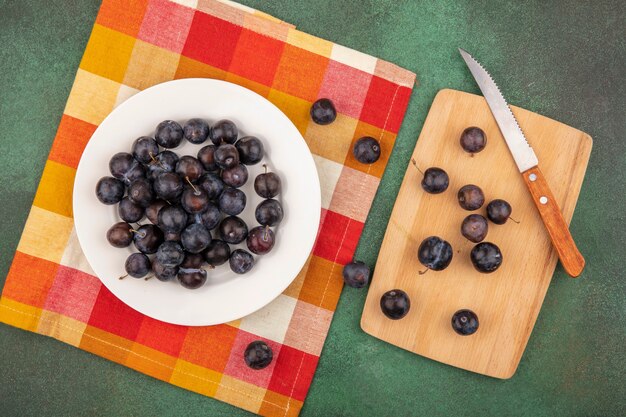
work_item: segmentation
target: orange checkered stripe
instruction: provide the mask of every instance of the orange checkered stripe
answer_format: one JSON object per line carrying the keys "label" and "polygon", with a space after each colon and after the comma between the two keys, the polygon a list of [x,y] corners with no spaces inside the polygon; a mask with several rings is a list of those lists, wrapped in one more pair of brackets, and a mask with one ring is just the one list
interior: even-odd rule
{"label": "orange checkered stripe", "polygon": [[[297,416],[312,380],[342,287],[341,266],[351,260],[406,109],[416,75],[383,61],[298,31],[294,27],[257,12],[215,0],[106,0],[102,5],[81,62],[12,265],[0,301],[0,322],[52,337],[170,383],[266,416]],[[263,310],[235,322],[209,327],[187,327],[168,324],[146,317],[120,302],[95,277],[80,248],[72,224],[72,190],[76,168],[85,145],[100,122],[115,106],[144,88],[175,78],[202,77],[222,79],[250,88],[276,104],[293,121],[306,140],[316,162],[322,189],[322,218],[319,236],[309,260],[289,288]],[[276,358],[269,367],[256,372],[243,365],[242,352],[250,341],[264,339],[272,348]],[[355,140],[366,135],[378,138],[382,145],[381,159],[371,166],[358,163],[350,152]],[[339,112],[336,122],[322,127],[311,122],[309,115],[310,104],[320,97],[332,98]]]}

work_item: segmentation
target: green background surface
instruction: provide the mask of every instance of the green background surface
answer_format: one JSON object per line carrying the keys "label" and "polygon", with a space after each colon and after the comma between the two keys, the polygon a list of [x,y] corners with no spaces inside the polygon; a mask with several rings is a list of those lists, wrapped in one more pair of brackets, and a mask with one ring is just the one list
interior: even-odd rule
{"label": "green background surface", "polygon": [[[284,0],[244,2],[296,25],[299,29],[385,59],[416,72],[421,86],[414,91],[408,112],[360,242],[356,257],[374,265],[400,182],[432,100],[439,89],[448,88],[479,92],[456,50],[459,45],[471,52],[491,70],[510,102],[579,128],[594,137],[594,149],[571,228],[588,265],[580,279],[570,280],[559,265],[516,375],[506,382],[469,373],[412,354],[364,334],[358,324],[367,291],[347,288],[343,291],[302,416],[422,416],[429,415],[626,416],[626,393],[624,355],[625,329],[626,191],[625,86],[626,54],[624,44],[625,7],[622,1],[510,1]],[[99,0],[0,1],[0,271],[0,285],[4,282],[75,74],[99,6]],[[249,416],[247,412],[170,385],[46,337],[0,325],[0,414],[7,416],[46,415],[104,415]]]}

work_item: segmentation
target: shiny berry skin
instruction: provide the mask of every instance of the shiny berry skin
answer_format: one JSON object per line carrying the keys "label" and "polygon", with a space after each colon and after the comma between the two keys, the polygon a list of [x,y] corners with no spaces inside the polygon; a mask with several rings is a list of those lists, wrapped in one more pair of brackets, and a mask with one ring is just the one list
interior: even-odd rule
{"label": "shiny berry skin", "polygon": [[172,267],[179,266],[183,261],[185,257],[185,253],[183,249],[180,244],[174,241],[166,241],[160,245],[156,253],[155,259],[164,266]]}
{"label": "shiny berry skin", "polygon": [[194,182],[200,178],[204,173],[204,169],[202,165],[199,160],[189,155],[181,156],[176,166],[175,172],[179,175],[184,179],[189,179],[189,181]]}
{"label": "shiny berry skin", "polygon": [[369,283],[370,279],[370,268],[364,263],[360,261],[354,261],[350,263],[345,265],[342,272],[344,283],[350,287],[355,288],[363,288]]}
{"label": "shiny berry skin", "polygon": [[272,172],[268,172],[259,175],[255,178],[254,187],[256,193],[260,196],[264,198],[272,198],[279,194],[281,190],[281,184],[280,177],[276,174]]}
{"label": "shiny berry skin", "polygon": [[490,242],[483,242],[475,245],[470,254],[470,258],[474,266],[479,272],[486,273],[491,273],[497,270],[501,266],[503,259],[502,254],[498,246]]}
{"label": "shiny berry skin", "polygon": [[147,175],[146,170],[142,164],[136,161],[136,163],[132,165],[130,169],[127,171],[122,180],[127,186],[136,180],[141,179],[145,179]]}
{"label": "shiny berry skin", "polygon": [[477,153],[481,151],[486,147],[487,139],[484,131],[477,127],[469,127],[464,130],[461,135],[460,140],[461,147],[467,152],[472,154]]}
{"label": "shiny berry skin", "polygon": [[510,204],[506,201],[501,199],[496,199],[487,204],[487,216],[494,224],[501,225],[505,224],[510,217],[512,212],[512,208]]}
{"label": "shiny berry skin", "polygon": [[109,169],[112,176],[118,179],[123,180],[132,167],[138,163],[133,156],[129,153],[123,152],[119,152],[112,157],[109,162]]}
{"label": "shiny berry skin", "polygon": [[229,260],[229,265],[232,271],[238,274],[244,274],[250,271],[254,265],[254,259],[252,255],[248,252],[244,250],[240,249],[235,249],[231,254]]}
{"label": "shiny berry skin", "polygon": [[209,230],[215,229],[219,223],[221,219],[221,214],[217,206],[209,202],[207,208],[204,212],[188,216],[188,224],[196,223],[201,224]]}
{"label": "shiny berry skin", "polygon": [[159,148],[157,143],[152,137],[142,136],[135,140],[132,146],[132,152],[135,159],[140,162],[144,164],[148,164],[155,159],[159,152]]}
{"label": "shiny berry skin", "polygon": [[202,148],[198,151],[197,158],[203,166],[206,171],[217,171],[219,168],[215,162],[214,154],[216,149],[215,145],[207,145]]}
{"label": "shiny berry skin", "polygon": [[179,233],[186,227],[188,218],[187,214],[183,208],[179,206],[164,206],[158,213],[157,219],[158,221],[158,226],[165,232],[170,232]]}
{"label": "shiny berry skin", "polygon": [[224,242],[231,244],[236,244],[240,243],[245,240],[248,234],[248,229],[246,224],[241,218],[234,216],[230,216],[223,219],[220,223],[218,228],[219,235]]}
{"label": "shiny berry skin", "polygon": [[146,255],[142,253],[133,253],[126,259],[125,264],[125,269],[128,275],[135,278],[141,278],[145,276],[150,272],[152,268],[150,259]]}
{"label": "shiny berry skin", "polygon": [[158,144],[163,147],[169,149],[178,147],[181,143],[183,139],[183,130],[181,126],[176,122],[171,120],[167,120],[162,122],[157,126],[156,130],[155,139]]}
{"label": "shiny berry skin", "polygon": [[182,195],[181,200],[181,204],[184,210],[188,213],[192,215],[204,212],[207,209],[210,202],[208,195],[205,190],[199,187],[195,187],[195,189],[191,187],[186,187]]}
{"label": "shiny berry skin", "polygon": [[226,188],[219,197],[218,202],[219,209],[224,213],[233,216],[241,213],[245,208],[247,199],[245,193],[238,189],[232,188]]}
{"label": "shiny berry skin", "polygon": [[472,184],[468,184],[460,188],[457,195],[458,201],[460,206],[464,209],[470,211],[476,210],[480,208],[484,204],[485,198],[482,190],[477,186]]}
{"label": "shiny berry skin", "polygon": [[207,271],[203,269],[199,268],[187,268],[179,267],[177,277],[179,282],[184,288],[191,289],[195,289],[199,288],[204,285],[207,279]]}
{"label": "shiny berry skin", "polygon": [[163,172],[156,177],[153,183],[153,188],[158,198],[172,202],[177,200],[182,194],[184,187],[183,181],[177,173],[169,172]]}
{"label": "shiny berry skin", "polygon": [[156,161],[151,161],[148,165],[148,169],[154,172],[153,176],[155,177],[160,174],[164,172],[174,172],[178,163],[179,158],[177,152],[167,151],[163,151],[156,156]]}
{"label": "shiny berry skin", "polygon": [[147,167],[146,171],[146,178],[151,181],[152,181],[153,183],[157,176],[166,171],[163,170],[159,168],[155,165],[149,165],[151,164],[145,166]]}
{"label": "shiny berry skin", "polygon": [[245,165],[239,164],[233,167],[222,171],[221,177],[223,181],[226,185],[231,187],[238,188],[242,186],[247,182],[248,178],[248,171]]}
{"label": "shiny berry skin", "polygon": [[239,164],[239,154],[235,146],[231,144],[223,144],[216,149],[214,153],[214,159],[217,166],[221,169],[228,169],[233,167]]}
{"label": "shiny berry skin", "polygon": [[183,261],[180,265],[181,268],[196,269],[201,268],[205,261],[202,254],[197,254],[185,253],[185,257]]}
{"label": "shiny berry skin", "polygon": [[228,144],[232,144],[236,142],[238,135],[238,130],[236,125],[232,121],[224,119],[217,122],[211,128],[209,136],[214,145],[219,146],[224,143]]}
{"label": "shiny berry skin", "polygon": [[211,235],[208,229],[201,224],[197,223],[193,223],[183,230],[181,234],[181,242],[184,249],[191,254],[196,254],[205,250],[211,241]]}
{"label": "shiny berry skin", "polygon": [[247,366],[255,370],[263,369],[270,365],[272,361],[273,357],[273,353],[270,347],[263,341],[254,341],[249,344],[246,349],[244,353],[244,360]]}
{"label": "shiny berry skin", "polygon": [[422,241],[418,249],[418,258],[421,264],[430,270],[439,271],[443,270],[449,266],[453,257],[453,253],[452,246],[446,241],[436,236],[430,236]]}
{"label": "shiny berry skin", "polygon": [[[166,150],[160,152],[156,157],[156,163],[160,167],[167,172],[174,172],[177,164],[179,160],[178,154],[172,151]],[[155,164],[154,160],[151,164]]]}
{"label": "shiny berry skin", "polygon": [[360,162],[364,164],[371,164],[375,162],[379,159],[381,151],[380,144],[377,140],[371,137],[367,136],[358,139],[353,148],[353,154],[356,159]]}
{"label": "shiny berry skin", "polygon": [[161,209],[167,205],[169,205],[165,201],[161,200],[156,200],[150,204],[145,210],[145,214],[150,222],[156,225],[158,224],[158,214]]}
{"label": "shiny berry skin", "polygon": [[143,207],[133,202],[127,197],[124,197],[120,202],[118,206],[118,214],[123,221],[130,223],[135,223],[141,220],[144,216],[145,211]]}
{"label": "shiny berry skin", "polygon": [[322,98],[313,103],[310,110],[310,114],[312,119],[316,124],[323,125],[327,125],[331,123],[336,119],[337,113],[333,103],[330,99]]}
{"label": "shiny berry skin", "polygon": [[150,224],[140,227],[134,234],[133,238],[135,247],[141,252],[145,254],[151,254],[156,253],[160,245],[163,243],[164,239],[163,232],[157,226]]}
{"label": "shiny berry skin", "polygon": [[431,194],[438,194],[444,192],[448,188],[449,184],[449,178],[447,173],[443,169],[436,167],[432,167],[427,169],[424,173],[421,183],[422,188],[427,192]]}
{"label": "shiny berry skin", "polygon": [[132,165],[128,172],[127,171],[122,180],[127,186],[136,180],[141,179],[146,179],[147,176],[146,169],[141,163],[137,162]]}
{"label": "shiny berry skin", "polygon": [[170,281],[174,279],[177,275],[179,270],[179,266],[167,266],[163,265],[155,259],[152,263],[152,269],[156,278],[161,281]]}
{"label": "shiny berry skin", "polygon": [[166,231],[168,232],[164,232],[164,240],[167,241],[171,241],[180,243],[181,239],[181,234],[180,232],[176,232]]}
{"label": "shiny berry skin", "polygon": [[198,118],[194,118],[187,121],[184,125],[183,130],[184,136],[190,143],[197,144],[202,144],[207,140],[209,133],[210,128],[208,124],[205,120]]}
{"label": "shiny berry skin", "polygon": [[268,199],[263,201],[256,207],[255,212],[255,217],[259,224],[272,227],[277,225],[283,220],[284,214],[282,206],[277,200],[272,199]]}
{"label": "shiny berry skin", "polygon": [[258,226],[251,229],[248,234],[247,239],[247,246],[250,251],[251,252],[258,255],[262,255],[266,254],[271,251],[275,243],[275,238],[274,233],[269,227],[265,226]]}
{"label": "shiny berry skin", "polygon": [[197,182],[197,186],[203,188],[207,193],[210,200],[214,200],[218,198],[222,193],[225,187],[225,186],[222,180],[217,174],[209,172],[203,175]]}
{"label": "shiny berry skin", "polygon": [[104,204],[109,205],[115,204],[121,201],[124,195],[125,191],[125,186],[123,182],[113,177],[102,177],[98,182],[96,186],[96,195],[99,201]]}
{"label": "shiny berry skin", "polygon": [[407,294],[403,291],[398,289],[394,289],[383,294],[380,301],[380,306],[382,311],[385,316],[393,320],[401,319],[407,315],[410,309],[410,300]]}
{"label": "shiny berry skin", "polygon": [[165,172],[174,172],[179,159],[178,154],[168,150],[166,150],[161,152],[156,156],[155,161],[151,161],[147,166],[148,170],[147,178],[154,181],[159,175]]}
{"label": "shiny berry skin", "polygon": [[482,215],[476,214],[469,214],[463,221],[461,227],[461,233],[464,237],[472,242],[477,243],[483,241],[487,235],[488,231],[488,224],[486,219]]}
{"label": "shiny berry skin", "polygon": [[214,238],[203,253],[204,258],[210,266],[215,267],[223,264],[229,260],[230,254],[230,249],[229,245],[225,242]]}
{"label": "shiny berry skin", "polygon": [[145,208],[149,206],[155,199],[155,194],[151,184],[148,180],[142,178],[134,181],[129,185],[128,190],[128,198],[133,202]]}
{"label": "shiny berry skin", "polygon": [[133,234],[131,225],[125,222],[118,222],[109,228],[106,235],[108,242],[113,246],[117,248],[124,248],[129,246],[133,241]]}
{"label": "shiny berry skin", "polygon": [[239,153],[240,158],[240,162],[246,165],[252,165],[256,164],[262,160],[264,153],[264,148],[262,142],[258,138],[251,136],[247,136],[242,138],[235,143],[235,147],[236,147]]}
{"label": "shiny berry skin", "polygon": [[451,324],[454,331],[458,334],[464,336],[472,335],[477,331],[479,327],[479,323],[477,315],[472,311],[467,309],[463,309],[458,311],[454,313],[451,320]]}
{"label": "shiny berry skin", "polygon": [[129,153],[125,152],[119,152],[112,156],[109,162],[109,170],[112,176],[116,178],[121,179],[135,161],[133,156]]}

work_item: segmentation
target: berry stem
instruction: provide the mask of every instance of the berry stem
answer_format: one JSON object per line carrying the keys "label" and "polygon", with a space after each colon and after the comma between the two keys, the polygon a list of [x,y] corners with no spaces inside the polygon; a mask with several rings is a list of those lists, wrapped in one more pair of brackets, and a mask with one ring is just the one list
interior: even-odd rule
{"label": "berry stem", "polygon": [[152,278],[153,276],[152,275],[149,275],[143,279],[146,280],[146,281]]}
{"label": "berry stem", "polygon": [[509,219],[517,224],[520,224],[520,222],[516,220],[509,216]]}
{"label": "berry stem", "polygon": [[412,158],[411,161],[414,167],[423,175],[424,175],[422,171],[421,171],[417,165],[417,164],[414,158]]}
{"label": "berry stem", "polygon": [[199,195],[200,193],[199,191],[193,184],[190,180],[188,176],[185,176],[185,179],[192,188],[194,191],[195,195]]}
{"label": "berry stem", "polygon": [[268,237],[269,225],[266,225],[264,233],[264,240],[267,241],[268,239]]}
{"label": "berry stem", "polygon": [[120,275],[119,280],[121,280],[128,276],[128,274],[125,275],[121,276]]}
{"label": "berry stem", "polygon": [[419,270],[419,275],[423,275],[427,273],[429,270],[429,268],[424,269],[426,270],[420,271]]}
{"label": "berry stem", "polygon": [[146,232],[145,231],[141,231],[134,229],[131,228],[130,231],[135,234],[137,234],[140,238],[144,238],[146,236]]}
{"label": "berry stem", "polygon": [[157,160],[152,152],[149,152],[149,155],[154,163],[156,163],[160,166],[165,170],[166,168],[162,163],[162,162]]}
{"label": "berry stem", "polygon": [[266,175],[268,171],[268,169],[267,164],[263,164],[264,172]]}

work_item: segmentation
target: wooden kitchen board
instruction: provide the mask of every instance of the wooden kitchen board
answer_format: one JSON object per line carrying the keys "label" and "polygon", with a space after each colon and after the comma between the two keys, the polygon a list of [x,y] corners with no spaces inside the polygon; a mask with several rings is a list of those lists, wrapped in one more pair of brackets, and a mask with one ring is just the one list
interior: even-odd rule
{"label": "wooden kitchen board", "polygon": [[[361,320],[361,327],[369,334],[417,354],[461,368],[498,378],[509,378],[515,373],[540,309],[558,259],[537,210],[491,113],[483,97],[453,90],[442,90],[436,96],[412,156],[421,170],[436,166],[446,170],[450,178],[450,186],[446,192],[436,195],[426,194],[420,186],[422,176],[415,167],[409,164],[385,234]],[[568,223],[572,217],[592,147],[591,137],[583,132],[526,110],[513,107],[513,112],[540,161],[540,165]],[[473,268],[469,256],[473,244],[460,235],[460,223],[470,212],[461,209],[456,200],[457,190],[465,184],[476,184],[483,189],[487,201],[480,210],[473,212],[485,215],[486,203],[495,198],[506,199],[513,207],[512,216],[519,224],[510,221],[500,226],[490,223],[486,240],[497,244],[503,252],[503,264],[495,273],[481,274]],[[417,261],[417,250],[422,239],[435,234],[451,243],[454,253],[451,265],[444,271],[429,271],[422,276],[417,273],[425,268]],[[408,292],[412,306],[407,316],[400,320],[389,320],[382,314],[379,303],[383,292],[397,288]],[[481,327],[473,336],[460,336],[453,331],[450,324],[453,313],[462,308],[472,309],[478,316]],[[459,143],[460,133],[468,126],[480,126],[487,134],[487,147],[473,157],[463,151]]]}

